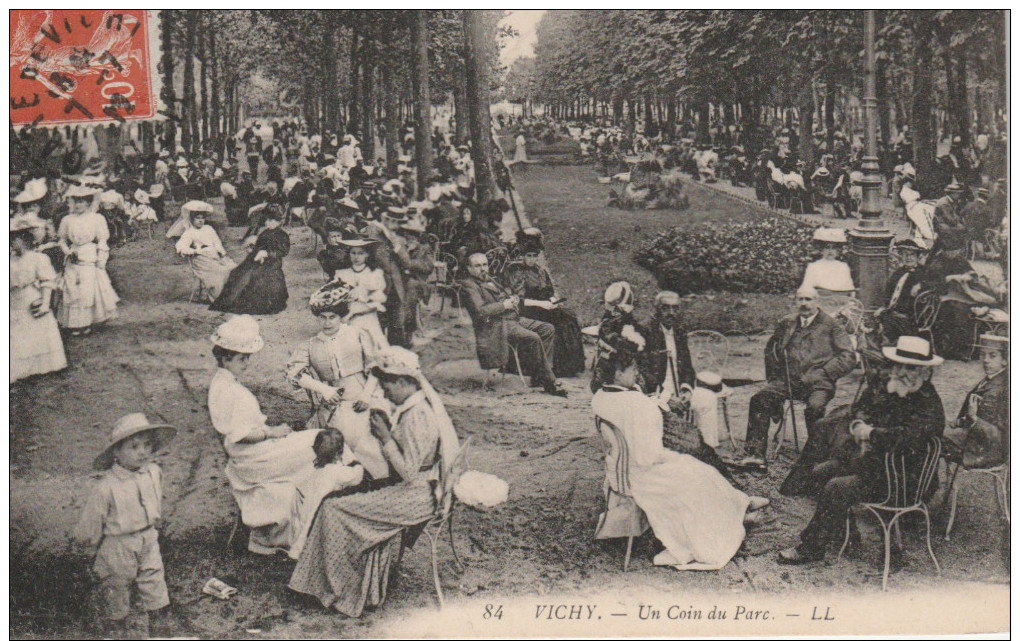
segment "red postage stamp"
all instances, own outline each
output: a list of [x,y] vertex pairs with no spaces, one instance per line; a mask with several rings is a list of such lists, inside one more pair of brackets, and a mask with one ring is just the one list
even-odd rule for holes
[[23,10],[10,10],[10,120],[15,125],[64,125],[150,119],[156,117],[159,102],[155,52],[159,49],[152,35],[158,30],[150,28],[153,16],[145,10]]

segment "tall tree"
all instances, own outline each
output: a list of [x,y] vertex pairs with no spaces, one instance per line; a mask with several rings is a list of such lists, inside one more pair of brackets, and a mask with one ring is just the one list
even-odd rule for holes
[[490,166],[491,131],[489,97],[488,66],[485,56],[485,30],[482,11],[464,11],[465,52],[468,101],[471,126],[471,155],[475,170],[476,202],[485,202],[494,192],[493,176]]
[[938,186],[934,184],[935,170],[936,138],[933,122],[933,61],[932,40],[934,39],[933,18],[929,10],[910,10],[912,21],[914,41],[914,60],[912,121],[914,161],[922,194],[926,197],[932,197],[938,192]]
[[196,35],[196,10],[184,10],[186,27],[186,35],[184,51],[184,91],[182,145],[188,153],[193,153],[198,135],[197,116],[195,105],[195,93],[194,62]]
[[[428,45],[429,39],[426,10],[413,10],[412,23],[412,33],[414,49],[414,64],[413,77],[415,117],[415,143],[418,197],[423,198],[432,173],[431,107],[429,91],[429,68]],[[460,119],[458,113],[458,125]]]
[[161,98],[171,115],[163,124],[163,139],[162,144],[164,149],[175,149],[177,129],[175,120],[178,116],[177,103],[174,87],[174,66],[173,26],[177,19],[178,10],[163,10],[160,12],[161,40],[162,55],[160,63],[162,74]]

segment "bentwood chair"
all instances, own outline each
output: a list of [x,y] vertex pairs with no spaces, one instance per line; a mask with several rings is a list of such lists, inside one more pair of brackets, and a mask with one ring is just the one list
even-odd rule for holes
[[633,545],[633,539],[644,534],[650,528],[647,518],[632,496],[629,474],[630,462],[628,445],[622,433],[614,424],[600,417],[596,417],[596,430],[599,435],[606,466],[606,476],[604,484],[605,510],[600,516],[595,535],[596,539],[618,538],[627,537],[627,543],[623,569],[625,573],[628,569]]
[[[936,476],[942,450],[942,441],[937,437],[931,437],[925,443],[919,470],[908,469],[906,446],[898,445],[885,454],[884,462],[887,487],[885,497],[879,502],[861,502],[854,507],[866,509],[878,519],[883,531],[884,553],[883,590],[887,590],[890,562],[892,533],[896,535],[898,548],[902,549],[902,538],[898,521],[903,515],[918,511],[925,517],[925,532],[927,548],[935,566],[937,574],[941,575],[941,570],[931,545],[931,523],[927,501],[932,482]],[[840,558],[850,541],[852,509],[847,512],[845,538],[839,553]]]

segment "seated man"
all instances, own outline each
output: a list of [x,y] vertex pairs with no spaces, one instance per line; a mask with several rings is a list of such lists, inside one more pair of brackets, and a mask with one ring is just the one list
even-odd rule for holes
[[[926,439],[941,435],[946,422],[942,402],[930,381],[934,368],[943,362],[942,358],[933,354],[929,342],[919,337],[902,336],[896,345],[882,348],[885,358],[892,363],[892,372],[877,385],[867,387],[839,430],[832,458],[814,467],[814,480],[822,489],[813,518],[800,535],[801,544],[779,552],[778,562],[782,564],[799,564],[823,559],[828,546],[844,536],[847,511],[858,502],[882,496],[887,490],[884,456],[896,445],[906,453],[907,475],[915,479],[923,463]],[[851,542],[860,542],[855,528],[851,533]]]
[[644,380],[646,393],[661,393],[667,399],[673,396],[680,396],[680,385],[694,386],[695,374],[687,341],[687,332],[682,324],[681,299],[677,293],[670,291],[660,291],[655,298],[655,310],[651,328],[647,332],[647,357],[649,365],[647,369],[648,380]]
[[798,313],[781,319],[766,346],[765,355],[767,386],[753,395],[750,401],[746,441],[749,455],[741,461],[741,465],[763,467],[770,423],[782,421],[785,400],[789,397],[806,403],[805,415],[809,443],[814,437],[814,424],[823,414],[828,403],[834,395],[837,381],[853,369],[855,362],[851,341],[844,329],[828,315],[818,309],[816,290],[812,287],[801,287],[797,292]]
[[949,458],[969,469],[994,467],[1009,460],[1009,337],[986,334],[982,334],[979,340],[984,377],[967,395],[955,422],[945,435],[952,443],[947,450]]
[[551,324],[521,317],[519,313],[521,302],[519,296],[511,295],[488,274],[488,259],[484,254],[476,253],[468,257],[469,277],[461,281],[463,300],[473,322],[479,363],[483,369],[501,368],[506,365],[509,351],[508,344],[517,348],[523,370],[531,373],[533,382],[542,386],[546,393],[557,396],[566,397],[566,392],[553,374],[551,358],[555,348],[555,329]]

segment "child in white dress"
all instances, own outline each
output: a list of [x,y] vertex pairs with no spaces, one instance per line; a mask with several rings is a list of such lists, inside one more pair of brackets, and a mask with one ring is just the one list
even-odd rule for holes
[[373,267],[369,261],[370,257],[369,247],[377,241],[363,237],[341,241],[348,249],[352,267],[336,271],[336,279],[341,281],[352,287],[349,323],[353,326],[362,328],[369,332],[377,344],[383,348],[389,345],[380,325],[378,314],[386,311],[385,304],[387,300],[385,275],[381,269]]

